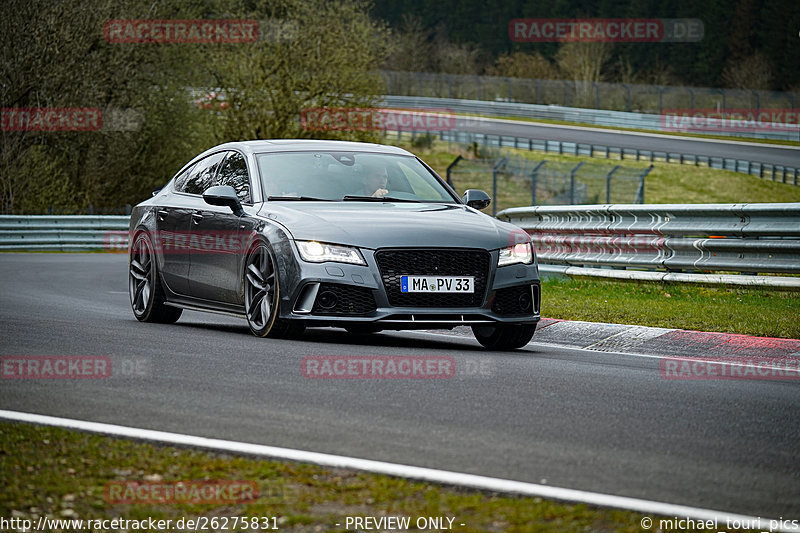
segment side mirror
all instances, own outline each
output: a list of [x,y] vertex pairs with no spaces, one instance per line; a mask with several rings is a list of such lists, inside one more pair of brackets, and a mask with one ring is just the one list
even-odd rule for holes
[[244,213],[240,202],[234,188],[230,186],[212,186],[203,193],[203,198],[205,202],[211,205],[222,206],[227,206],[232,210],[235,215],[240,216]]
[[481,190],[469,189],[465,191],[461,201],[468,206],[480,210],[484,209],[490,205],[491,199],[487,193]]

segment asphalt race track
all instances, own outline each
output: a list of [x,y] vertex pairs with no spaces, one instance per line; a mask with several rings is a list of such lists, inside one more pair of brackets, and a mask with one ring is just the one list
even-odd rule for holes
[[[138,324],[129,308],[125,254],[1,254],[0,263],[0,355],[107,355],[115,365],[115,375],[109,379],[0,380],[0,408],[41,414],[337,454],[512,479],[764,517],[798,517],[800,513],[800,385],[796,382],[740,381],[664,381],[659,375],[659,359],[535,345],[514,353],[487,353],[471,338],[408,332],[356,337],[338,329],[310,330],[302,341],[261,340],[250,335],[244,321],[227,316],[186,312],[177,325]],[[301,358],[313,355],[416,355],[453,356],[457,375],[448,379],[306,379],[301,374]],[[559,295],[544,294],[544,315],[547,300]]]
[[568,142],[653,151],[705,156],[743,160],[795,167],[800,167],[800,147],[754,143],[736,139],[726,140],[703,139],[635,132],[624,132],[606,129],[560,125],[540,124],[521,121],[485,118],[477,120],[473,118],[458,117],[454,129],[458,131],[496,135],[523,137],[543,140]]

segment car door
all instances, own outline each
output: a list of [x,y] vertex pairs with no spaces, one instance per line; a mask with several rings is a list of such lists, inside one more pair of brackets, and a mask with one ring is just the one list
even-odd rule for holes
[[[193,296],[218,302],[231,303],[240,303],[241,279],[239,269],[244,251],[242,239],[250,227],[243,217],[235,215],[229,207],[205,204],[192,215],[192,233],[197,237],[192,240],[200,245],[192,250],[190,274],[190,290]],[[231,186],[235,189],[242,205],[247,206],[252,204],[249,176],[245,157],[237,151],[227,151],[225,158],[221,161],[215,184]]]
[[161,258],[160,271],[164,282],[170,291],[183,295],[188,294],[188,283],[190,260],[188,245],[188,237],[190,226],[190,216],[196,200],[185,192],[186,185],[194,174],[197,164],[193,164],[188,167],[175,178],[168,192],[156,208],[156,246],[159,252],[157,256]]

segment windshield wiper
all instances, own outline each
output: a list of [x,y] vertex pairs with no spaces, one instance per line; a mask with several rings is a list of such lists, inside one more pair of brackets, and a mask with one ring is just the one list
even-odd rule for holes
[[420,203],[420,200],[397,198],[388,196],[380,197],[365,196],[353,195],[346,195],[341,199],[344,201],[364,201],[387,202],[403,202]]
[[270,201],[276,200],[279,201],[335,201],[330,199],[313,197],[305,196],[268,196],[267,200]]

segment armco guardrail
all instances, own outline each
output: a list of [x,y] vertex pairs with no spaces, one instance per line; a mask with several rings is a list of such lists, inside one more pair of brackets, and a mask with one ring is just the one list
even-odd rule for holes
[[[664,116],[657,114],[583,108],[513,102],[406,96],[384,96],[384,102],[388,107],[405,108],[446,109],[457,113],[492,116],[529,118],[581,123],[618,128],[640,129],[656,131],[665,131],[663,124]],[[713,135],[737,137],[759,138],[771,140],[800,141],[800,125],[794,124],[786,125],[782,124],[771,131],[766,128],[762,131],[749,133],[717,131]],[[681,133],[671,130],[666,130],[675,133]]]
[[0,215],[0,250],[11,251],[81,251],[123,249],[127,246],[127,233],[130,217],[126,215],[112,216],[53,215],[33,216]]
[[800,276],[800,203],[774,203],[770,204],[715,204],[679,205],[639,204],[525,207],[505,209],[497,217],[520,226],[532,235],[543,271],[573,275],[616,278],[698,282],[800,288],[800,277],[752,275],[776,273]]
[[[505,209],[497,217],[513,223],[532,233],[542,271],[569,275],[632,279],[758,285],[800,289],[800,203],[774,204],[714,204],[680,205],[639,204],[525,207]],[[0,251],[88,251],[93,250],[124,251],[127,247],[128,216],[4,216],[0,217]],[[782,273],[796,276],[724,275],[698,272],[738,272],[756,274]]]

